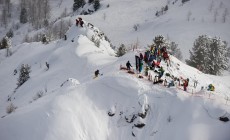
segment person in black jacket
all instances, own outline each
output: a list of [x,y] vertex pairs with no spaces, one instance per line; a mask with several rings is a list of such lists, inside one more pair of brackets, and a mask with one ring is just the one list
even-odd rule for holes
[[99,73],[100,74],[98,69],[97,71],[96,69],[95,73],[95,77],[98,77]]
[[132,67],[129,61],[126,63],[127,70],[130,70],[130,67]]

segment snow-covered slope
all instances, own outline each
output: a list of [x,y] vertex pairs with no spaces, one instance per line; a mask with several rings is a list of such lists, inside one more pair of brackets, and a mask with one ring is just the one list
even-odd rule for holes
[[[222,83],[214,78],[204,74],[199,71],[184,64],[172,56],[172,66],[167,69],[166,63],[162,62],[162,66],[166,69],[166,72],[178,77],[190,78],[190,83],[187,93],[178,88],[167,88],[162,85],[154,85],[144,77],[144,79],[137,78],[136,74],[129,74],[125,71],[119,71],[120,64],[124,65],[129,59],[134,68],[135,64],[134,56],[139,54],[142,49],[129,52],[121,58],[115,57],[109,43],[102,39],[102,45],[98,48],[90,40],[91,36],[95,34],[94,30],[85,26],[83,28],[73,25],[67,33],[67,40],[60,40],[46,44],[38,43],[22,44],[13,48],[13,56],[1,60],[0,67],[0,89],[1,93],[0,100],[0,138],[6,140],[23,140],[27,139],[36,140],[62,140],[66,139],[71,140],[81,139],[86,140],[117,140],[138,139],[151,140],[149,139],[166,140],[190,139],[195,140],[199,139],[206,140],[229,140],[229,136],[230,122],[225,123],[218,120],[222,116],[230,117],[230,104],[226,102],[225,98],[230,95],[229,90],[229,84]],[[32,70],[30,74],[31,78],[14,92],[19,74],[13,75],[14,69],[18,69],[21,64],[29,64]],[[6,114],[6,107],[11,103],[7,101],[9,95],[11,98],[11,102],[18,108],[10,114]],[[216,87],[216,92],[208,92],[204,90],[200,90],[201,86],[206,86],[212,82]],[[102,75],[93,80],[95,69],[99,69]],[[195,76],[199,81],[197,89],[193,88],[193,81]],[[36,95],[39,91],[43,92],[43,97],[35,99]],[[51,65],[48,71],[45,65],[46,61]],[[141,128],[135,127],[145,123],[145,126]],[[146,111],[146,117],[142,116]]]
[[[135,0],[105,0],[101,2],[104,7],[100,10],[92,15],[87,15],[82,17],[96,26],[103,30],[117,47],[122,43],[129,47],[134,44],[138,41],[141,48],[145,47],[153,42],[153,38],[158,35],[163,35],[172,41],[176,42],[183,53],[185,59],[189,58],[189,49],[191,49],[196,38],[200,35],[206,34],[214,37],[216,36],[230,43],[230,28],[229,30],[230,23],[230,19],[229,14],[225,23],[222,22],[222,19],[225,8],[230,9],[230,0],[223,0],[213,1],[213,7],[211,11],[209,9],[212,1],[208,0],[191,0],[182,5],[181,1],[179,0],[176,3],[175,0],[141,0],[143,1]],[[159,17],[155,16],[156,11],[158,11],[167,4],[169,9],[165,14]],[[216,10],[218,14],[216,23],[214,21],[214,14]],[[138,30],[134,31],[133,25],[139,25]],[[191,12],[190,21],[187,20],[189,12],[190,14]],[[109,4],[109,8],[105,7]]]
[[[119,47],[122,43],[129,47],[134,44],[139,43],[139,47],[143,48],[152,43],[153,38],[157,35],[163,35],[172,41],[176,42],[183,53],[184,59],[189,58],[189,49],[191,49],[196,38],[200,35],[206,34],[213,37],[217,36],[230,43],[230,32],[229,28],[230,24],[230,14],[227,14],[225,23],[223,23],[223,15],[226,8],[229,13],[230,9],[230,0],[218,0],[214,1],[206,0],[191,0],[183,4],[182,5],[181,0],[108,0],[104,0],[99,3],[101,3],[101,8],[97,11],[90,15],[81,15],[82,18],[93,24],[100,29],[103,30],[115,46]],[[56,20],[66,9],[69,14],[72,10],[73,0],[50,0],[51,10],[51,21]],[[29,32],[38,32],[32,30],[30,26],[22,24],[20,29],[15,31],[15,36],[12,43],[17,45],[22,42],[24,36]],[[12,23],[17,23],[19,15],[18,6],[19,2],[16,0],[12,0],[14,9]],[[156,11],[167,5],[169,8],[165,14],[159,17],[155,17]],[[0,28],[0,37],[2,38],[12,25],[10,23],[8,29]],[[74,23],[76,17],[79,12],[76,12],[70,15],[70,17]],[[134,25],[137,26],[137,31],[134,30]],[[88,10],[86,5],[85,10]],[[216,16],[216,22],[214,21]]]

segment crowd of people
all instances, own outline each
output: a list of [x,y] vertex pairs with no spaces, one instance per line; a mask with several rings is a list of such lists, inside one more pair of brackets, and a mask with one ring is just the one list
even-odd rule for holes
[[[145,66],[144,71],[145,72],[143,72],[146,77],[148,77],[148,80],[153,81],[153,84],[162,84],[167,87],[169,88],[172,87],[178,87],[176,88],[182,87],[184,91],[187,91],[187,89],[189,85],[189,78],[177,77],[174,76],[169,73],[165,73],[165,71],[162,65],[161,64],[162,59],[164,60],[167,65],[167,67],[171,67],[170,57],[169,56],[166,47],[158,47],[154,46],[149,48],[151,49],[149,50],[147,50],[144,54],[140,53],[138,57],[140,59],[137,64],[137,59],[136,62],[136,69],[139,74],[142,73],[142,69],[143,65]],[[129,72],[130,71],[132,66],[128,60],[126,64],[126,68]],[[212,91],[216,90],[215,89],[215,88],[211,83],[207,88],[207,90]],[[195,79],[193,79],[194,84],[193,87],[196,88],[198,83],[198,81],[195,77]],[[153,72],[148,72],[151,70]]]

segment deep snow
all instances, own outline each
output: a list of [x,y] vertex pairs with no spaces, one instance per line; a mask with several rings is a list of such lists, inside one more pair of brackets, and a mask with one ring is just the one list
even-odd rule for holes
[[[186,139],[195,140],[199,139],[206,140],[228,140],[230,136],[229,132],[230,128],[230,122],[225,123],[218,120],[222,115],[230,117],[230,102],[226,103],[225,97],[230,97],[228,79],[224,82],[215,77],[204,74],[197,70],[184,64],[172,56],[172,65],[168,70],[165,62],[162,62],[162,66],[170,73],[177,77],[190,78],[189,93],[175,87],[167,88],[162,85],[153,85],[147,78],[141,79],[124,71],[119,70],[121,64],[124,65],[128,59],[134,67],[134,56],[145,50],[140,49],[129,52],[122,57],[117,58],[107,42],[103,39],[103,46],[97,47],[90,40],[91,36],[96,33],[87,27],[80,28],[73,25],[67,33],[67,40],[60,40],[52,42],[46,45],[40,42],[28,44],[24,43],[13,48],[13,55],[7,58],[3,57],[0,66],[0,88],[1,92],[0,101],[1,104],[0,109],[0,138],[6,140],[23,140],[28,139],[39,140],[43,139],[48,140],[61,140],[65,139],[72,140],[80,139],[87,140],[115,140],[138,139],[150,140],[151,139],[164,140],[173,139],[171,140]],[[29,64],[33,70],[30,74],[31,78],[14,92],[16,86],[18,75],[13,75],[13,70],[19,68],[21,64]],[[10,102],[6,102],[9,94],[12,98],[12,103],[18,107],[12,114],[6,114],[6,108]],[[200,90],[201,86],[206,86],[212,82],[216,87],[216,91],[211,93],[204,90]],[[98,68],[103,75],[93,80],[94,72]],[[196,77],[199,81],[197,89],[193,89],[193,80]],[[39,91],[43,91],[44,95],[35,101],[34,98]],[[143,113],[148,109],[146,118],[139,117],[137,113]],[[144,128],[138,128],[134,125],[145,123]],[[50,63],[50,68],[48,71],[44,62]],[[107,114],[110,112],[115,114],[111,117]],[[134,115],[137,118],[130,122]]]
[[[103,39],[99,48],[90,41],[92,35],[98,34],[88,27],[80,28],[73,25],[66,34],[67,40],[58,40],[45,44],[38,42],[21,44],[23,37],[30,29],[32,34],[39,31],[33,31],[29,25],[22,25],[20,29],[15,31],[15,36],[12,40],[13,46],[12,50],[13,55],[5,58],[5,50],[0,50],[0,140],[61,140],[65,139],[72,140],[134,140],[139,139],[148,140],[152,139],[161,140],[230,140],[230,122],[226,123],[219,121],[219,117],[224,116],[230,118],[230,101],[225,100],[230,98],[229,72],[224,76],[213,76],[202,73],[196,69],[188,66],[176,58],[171,57],[172,65],[169,69],[163,61],[162,65],[167,72],[177,77],[190,78],[188,92],[184,92],[181,88],[167,88],[162,85],[153,85],[146,77],[139,79],[137,74],[133,75],[119,69],[121,64],[124,65],[129,59],[134,69],[135,65],[134,56],[144,51],[148,44],[152,43],[155,36],[160,34],[178,43],[185,59],[189,57],[188,50],[192,48],[194,40],[200,35],[205,34],[218,37],[230,43],[230,35],[229,28],[230,22],[228,14],[226,23],[221,22],[222,14],[225,8],[229,8],[230,0],[214,1],[214,8],[209,12],[211,0],[191,0],[182,6],[180,1],[172,4],[174,0],[103,0],[101,9],[91,15],[80,15],[84,20],[93,24],[95,30],[103,31],[117,48],[122,43],[129,47],[139,41],[139,48],[134,51],[130,51],[125,55],[119,58],[115,57],[114,51],[109,47],[109,43]],[[65,9],[72,11],[72,0],[51,0],[52,11],[51,16],[54,21]],[[30,79],[14,92],[19,74],[13,75],[14,69],[19,70],[21,64],[29,64],[31,68]],[[155,12],[168,3],[169,2],[169,10],[163,15],[155,18]],[[11,103],[18,107],[12,114],[6,114],[6,108]],[[215,92],[210,92],[201,89],[202,86],[206,87],[211,83],[215,85]],[[102,75],[93,80],[95,69],[99,69]],[[193,79],[198,79],[198,88],[193,88]],[[213,22],[215,9],[218,11],[217,22]],[[76,11],[75,15],[69,15],[73,23],[78,16]],[[141,118],[137,113],[143,113],[148,110],[145,118]],[[186,21],[189,10],[192,14],[191,21]],[[144,128],[138,128],[134,125],[145,123]],[[0,28],[1,38],[7,29]],[[139,24],[138,30],[134,32],[133,25]],[[45,61],[51,65],[48,71],[45,65]],[[37,98],[38,92],[43,92],[43,97]],[[14,11],[12,16],[16,18],[19,13]],[[17,0],[12,0],[13,5],[19,4]],[[12,102],[7,101],[10,95]],[[108,113],[115,114],[109,117]],[[134,121],[130,122],[134,116]]]

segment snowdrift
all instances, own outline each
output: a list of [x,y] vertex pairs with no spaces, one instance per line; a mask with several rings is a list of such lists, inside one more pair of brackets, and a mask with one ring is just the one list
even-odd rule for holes
[[[135,74],[133,76],[125,71],[119,71],[120,64],[124,64],[129,60],[134,67],[135,65],[134,56],[139,54],[143,50],[136,50],[132,52],[128,52],[125,56],[118,58],[114,57],[114,52],[110,47],[108,42],[102,38],[102,44],[98,48],[90,39],[95,32],[86,26],[82,28],[73,25],[67,33],[67,40],[59,40],[46,45],[39,43],[23,44],[14,48],[14,52],[12,56],[1,61],[0,66],[0,75],[1,79],[0,84],[1,95],[0,100],[0,113],[1,117],[0,122],[0,138],[6,140],[23,140],[27,139],[40,140],[61,140],[65,139],[72,140],[80,139],[89,140],[115,140],[138,139],[151,140],[149,139],[166,140],[190,139],[195,140],[199,139],[206,140],[226,140],[230,138],[229,132],[230,128],[230,123],[219,121],[219,117],[224,116],[230,117],[230,103],[226,103],[225,97],[229,95],[229,87],[214,78],[184,64],[172,56],[171,58],[172,66],[167,68],[166,63],[162,62],[162,65],[167,72],[179,77],[190,78],[190,83],[188,93],[178,88],[167,88],[162,85],[154,85],[145,77],[141,79]],[[18,75],[13,75],[13,70],[18,68],[21,64],[29,64],[32,69],[29,80],[15,91]],[[211,83],[216,84],[216,92],[210,93],[205,90],[200,90],[201,86],[206,86]],[[10,114],[6,114],[5,109],[11,103],[7,101],[9,95],[11,98],[11,102],[18,108]],[[94,79],[94,70],[99,69],[102,75]],[[199,80],[198,87],[194,89],[192,80],[196,78]],[[43,92],[42,97],[38,98],[34,98],[38,92]],[[51,65],[48,71],[45,65],[45,61]]]

